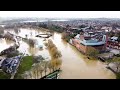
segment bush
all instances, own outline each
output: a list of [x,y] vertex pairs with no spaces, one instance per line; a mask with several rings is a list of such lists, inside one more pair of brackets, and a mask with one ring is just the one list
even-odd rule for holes
[[34,63],[38,63],[43,60],[46,60],[40,55],[38,56],[33,56],[33,61]]
[[54,25],[51,25],[47,28],[53,31],[55,31],[61,33],[65,30],[62,28],[62,27]]
[[12,51],[12,52],[7,54],[7,58],[12,58],[10,57],[18,56],[19,55],[19,51],[15,50],[17,51]]
[[29,45],[34,47],[36,43],[34,39],[28,39],[28,41]]
[[99,51],[93,47],[88,47],[86,55],[90,57],[96,58],[96,57],[99,53]]
[[67,35],[67,33],[63,32],[62,35],[62,37],[60,38],[65,39]]

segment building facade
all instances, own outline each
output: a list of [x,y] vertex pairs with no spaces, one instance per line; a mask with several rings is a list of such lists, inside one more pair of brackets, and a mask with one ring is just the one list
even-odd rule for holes
[[93,47],[101,52],[104,52],[106,49],[106,44],[107,40],[106,35],[101,33],[102,34],[98,33],[100,34],[92,32],[91,32],[87,33],[85,33],[82,35],[79,34],[72,39],[71,38],[70,43],[76,47],[79,51],[85,54],[86,54],[86,53],[89,48],[89,47]]

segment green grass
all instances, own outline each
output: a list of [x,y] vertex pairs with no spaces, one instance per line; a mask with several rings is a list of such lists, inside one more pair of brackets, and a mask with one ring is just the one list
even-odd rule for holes
[[120,73],[118,74],[116,74],[116,79],[120,79]]
[[105,61],[109,63],[114,62],[120,62],[120,57],[117,57],[115,55],[112,59],[108,59]]
[[11,76],[3,72],[0,72],[0,79],[10,79]]
[[26,71],[30,70],[33,64],[33,57],[31,56],[27,56],[23,57],[23,60],[21,61],[21,65],[19,67],[17,72],[15,76],[15,79],[22,79],[21,74],[22,74]]

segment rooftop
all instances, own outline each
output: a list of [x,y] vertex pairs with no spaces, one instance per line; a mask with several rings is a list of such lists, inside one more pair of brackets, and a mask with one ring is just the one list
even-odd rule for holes
[[105,35],[101,33],[89,32],[88,34],[87,32],[82,35],[78,34],[75,36],[75,39],[79,40],[79,42],[85,45],[101,45],[107,43],[105,42],[106,40],[106,35]]

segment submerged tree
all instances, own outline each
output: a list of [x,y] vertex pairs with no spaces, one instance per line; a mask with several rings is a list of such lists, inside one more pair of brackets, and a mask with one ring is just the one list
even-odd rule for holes
[[52,71],[52,66],[50,60],[48,63],[48,67],[51,74]]
[[56,50],[52,52],[52,58],[60,58],[62,56],[60,51]]
[[53,44],[52,40],[48,40],[48,47],[51,54],[52,58],[60,58],[62,56],[61,53],[57,48],[55,44]]
[[45,76],[47,71],[48,65],[48,61],[42,61],[41,63],[44,69],[45,74]]
[[44,68],[40,63],[39,66],[39,70],[42,78],[42,74],[44,70]]
[[50,60],[50,64],[53,72],[54,70],[55,72],[56,66],[56,60],[54,59],[52,60]]
[[60,59],[56,59],[56,68],[59,69],[60,69],[61,65],[62,65],[62,60]]
[[33,39],[29,39],[29,43],[30,45],[34,45],[35,44]]
[[17,40],[15,40],[13,35],[9,33],[5,33],[4,38],[10,40],[15,41]]
[[62,65],[62,60],[60,59],[54,59],[50,60],[50,63],[49,63],[51,67],[52,70],[54,71],[60,69],[61,63]]
[[17,35],[19,32],[18,28],[15,28],[14,31]]

